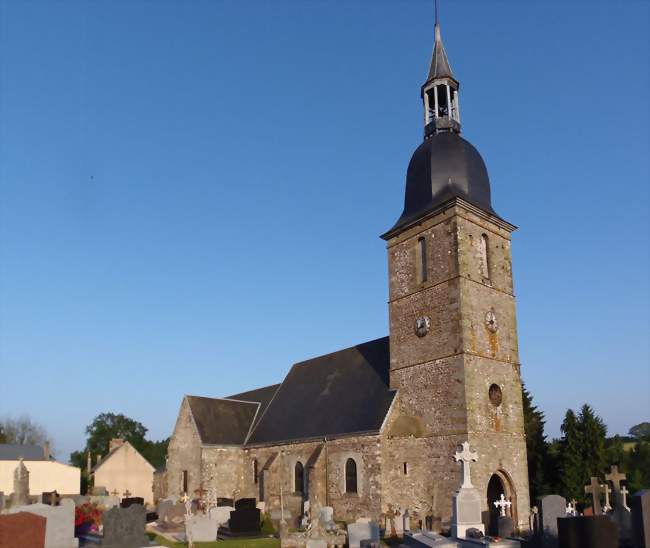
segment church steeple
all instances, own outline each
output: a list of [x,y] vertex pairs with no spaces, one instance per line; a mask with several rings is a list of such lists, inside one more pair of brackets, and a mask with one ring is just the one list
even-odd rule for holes
[[459,88],[459,83],[454,77],[442,40],[436,4],[435,35],[434,48],[431,63],[427,80],[421,90],[424,108],[425,139],[434,133],[445,131],[452,131],[460,133]]

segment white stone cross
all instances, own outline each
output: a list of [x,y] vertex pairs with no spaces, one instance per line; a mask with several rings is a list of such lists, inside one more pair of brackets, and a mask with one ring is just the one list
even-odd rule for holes
[[499,508],[500,510],[500,516],[505,518],[506,514],[506,508],[510,508],[511,504],[512,504],[510,501],[506,500],[504,494],[502,493],[499,500],[494,502],[495,507]]
[[568,502],[566,507],[565,512],[567,515],[571,515],[571,516],[575,515],[575,510],[571,500],[570,502]]
[[620,493],[622,497],[622,506],[626,511],[630,512],[631,510],[627,505],[627,494],[629,494],[629,492],[626,487],[627,486],[623,486],[620,490]]
[[612,510],[612,508],[610,504],[609,495],[611,492],[611,490],[607,484],[605,484],[600,486],[603,491],[605,495],[605,504],[602,509],[604,513],[606,513]]
[[473,488],[470,475],[470,462],[476,462],[478,458],[478,453],[470,451],[470,445],[468,441],[462,443],[462,451],[457,451],[454,456],[454,459],[458,462],[462,461],[463,465],[463,475],[461,488]]

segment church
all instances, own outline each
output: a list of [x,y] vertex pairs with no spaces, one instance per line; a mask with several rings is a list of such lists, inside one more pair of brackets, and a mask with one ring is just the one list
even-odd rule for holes
[[452,496],[461,484],[461,467],[452,458],[459,445],[467,440],[479,458],[472,466],[471,481],[483,496],[482,511],[488,532],[495,526],[494,502],[502,493],[513,503],[509,511],[516,526],[526,530],[530,507],[511,255],[511,234],[517,228],[500,217],[492,207],[489,175],[480,153],[461,136],[459,81],[454,77],[436,20],[434,49],[428,77],[422,88],[424,138],[413,154],[407,169],[403,214],[381,237],[386,243],[389,273],[389,335],[293,365],[282,383],[224,397],[184,396],[169,447],[166,479],[169,496],[207,492],[226,498],[252,497],[264,502],[267,511],[283,507],[297,518],[308,500],[312,510],[326,505],[333,507],[335,520],[352,521],[362,517],[378,520],[382,513],[399,508],[448,528],[452,511]]

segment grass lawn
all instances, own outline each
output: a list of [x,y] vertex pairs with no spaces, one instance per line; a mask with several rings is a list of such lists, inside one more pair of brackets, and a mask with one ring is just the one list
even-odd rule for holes
[[[195,542],[194,545],[198,548],[279,548],[280,544],[280,540],[273,538],[262,538],[260,539],[243,539],[221,540],[213,542]],[[183,548],[187,547],[187,543],[169,541],[163,537],[157,535],[151,539],[160,545],[172,548]]]

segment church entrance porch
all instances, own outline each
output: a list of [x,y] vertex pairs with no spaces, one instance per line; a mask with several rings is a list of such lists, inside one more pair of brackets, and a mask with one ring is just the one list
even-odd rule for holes
[[502,471],[497,471],[491,477],[488,483],[487,490],[487,506],[488,510],[484,513],[484,522],[487,534],[495,536],[499,534],[498,525],[499,517],[502,511],[494,503],[500,499],[503,493],[506,500],[512,503],[505,511],[506,515],[511,517],[515,525],[517,524],[516,509],[516,496],[511,482],[506,474]]

